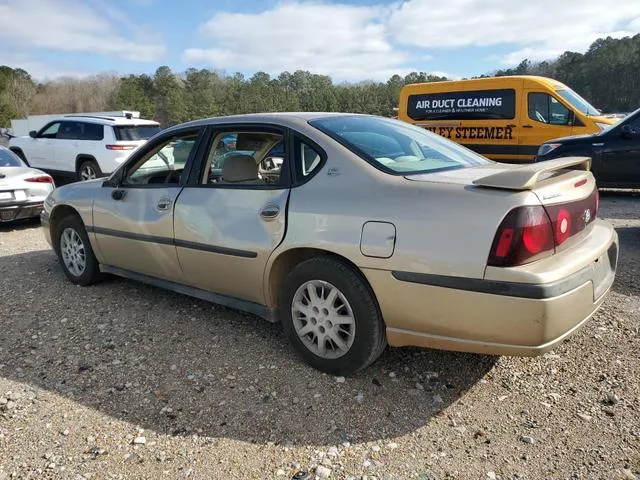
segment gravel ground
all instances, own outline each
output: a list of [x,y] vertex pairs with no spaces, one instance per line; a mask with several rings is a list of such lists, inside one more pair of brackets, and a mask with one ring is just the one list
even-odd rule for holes
[[321,374],[302,363],[287,344],[279,326],[240,313],[136,283],[115,278],[86,289],[66,282],[36,223],[0,227],[0,478],[125,478],[290,479],[298,470],[309,470],[309,478],[532,479],[640,479],[640,281],[640,197],[617,193],[602,195],[600,215],[614,222],[621,238],[621,258],[618,277],[604,307],[586,328],[552,352],[538,358],[501,358],[416,349],[391,349],[368,370],[346,380]]

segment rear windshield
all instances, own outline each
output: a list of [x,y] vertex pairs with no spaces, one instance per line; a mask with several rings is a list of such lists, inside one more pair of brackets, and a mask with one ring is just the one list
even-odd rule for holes
[[433,172],[491,163],[491,161],[462,146],[424,129],[398,120],[364,116],[333,116],[308,122],[345,146],[378,168],[388,173],[401,175]]
[[0,147],[0,167],[24,167],[25,165],[19,157],[9,150]]
[[159,126],[151,125],[132,125],[128,126],[113,126],[115,134],[117,140],[129,141],[146,140],[153,136],[161,130]]

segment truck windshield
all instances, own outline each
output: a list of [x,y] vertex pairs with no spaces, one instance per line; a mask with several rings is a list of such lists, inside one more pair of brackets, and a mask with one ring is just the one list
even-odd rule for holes
[[596,116],[601,115],[601,112],[594,107],[587,101],[571,89],[559,89],[555,91],[559,94],[559,95],[573,106],[577,110],[587,115]]

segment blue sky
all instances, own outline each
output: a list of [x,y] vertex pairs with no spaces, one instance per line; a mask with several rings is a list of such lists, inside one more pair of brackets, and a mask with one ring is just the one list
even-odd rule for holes
[[549,0],[522,3],[508,0],[181,0],[0,0],[0,64],[24,68],[39,80],[64,75],[80,76],[102,72],[131,73],[151,73],[160,65],[168,65],[179,72],[191,66],[213,68],[231,73],[239,71],[249,75],[259,70],[273,74],[301,69],[329,75],[336,81],[384,80],[394,73],[405,74],[413,70],[445,74],[452,77],[471,76],[514,65],[526,58],[537,60],[552,58],[567,50],[585,51],[592,41],[602,36],[622,37],[640,32],[640,0],[583,0],[576,2]]

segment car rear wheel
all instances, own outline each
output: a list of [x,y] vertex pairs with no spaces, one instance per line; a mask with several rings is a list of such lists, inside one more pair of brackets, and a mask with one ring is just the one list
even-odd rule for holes
[[56,252],[62,266],[65,274],[70,281],[79,285],[89,285],[99,280],[101,276],[99,269],[98,263],[94,255],[85,229],[80,219],[75,216],[69,216],[62,219],[58,224],[56,236]]
[[84,181],[93,179],[101,177],[102,173],[100,168],[97,163],[93,160],[86,160],[81,163],[78,169],[77,176],[77,180]]
[[337,375],[349,375],[370,365],[381,355],[386,345],[385,329],[377,303],[370,288],[355,269],[346,264],[328,257],[318,257],[300,263],[287,276],[280,297],[280,314],[285,333],[307,363],[324,372]]

